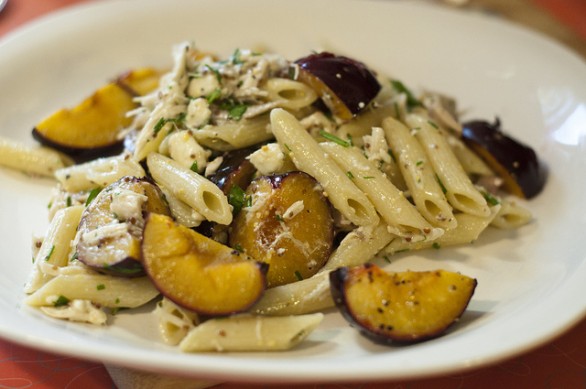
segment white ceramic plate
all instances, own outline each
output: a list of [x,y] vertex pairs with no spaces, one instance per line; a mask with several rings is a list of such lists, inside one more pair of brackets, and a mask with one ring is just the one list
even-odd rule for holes
[[0,169],[0,310],[0,336],[45,350],[148,370],[219,379],[295,382],[400,378],[453,372],[498,361],[542,344],[578,321],[585,311],[586,277],[586,212],[583,207],[586,179],[586,64],[577,57],[543,37],[491,18],[441,9],[424,4],[395,1],[225,1],[211,0],[189,1],[101,1],[54,14],[6,37],[0,44],[0,86],[0,135],[32,143],[29,131],[37,121],[59,107],[70,106],[117,73],[136,66],[171,64],[171,44],[194,39],[199,47],[229,54],[236,48],[264,44],[292,59],[323,47],[354,57],[399,78],[414,89],[428,88],[456,96],[467,118],[501,118],[507,131],[533,146],[550,167],[550,179],[544,192],[526,205],[535,213],[536,221],[518,231],[491,231],[471,246],[396,257],[391,269],[427,269],[440,267],[477,277],[480,285],[462,321],[444,337],[408,347],[385,347],[372,344],[347,325],[336,312],[327,313],[325,321],[304,345],[290,352],[186,355],[160,344],[149,309],[119,314],[110,327],[100,328],[51,320],[22,305],[22,289],[31,265],[30,243],[32,234],[42,234],[46,225],[46,210],[51,182],[31,179],[17,173]]

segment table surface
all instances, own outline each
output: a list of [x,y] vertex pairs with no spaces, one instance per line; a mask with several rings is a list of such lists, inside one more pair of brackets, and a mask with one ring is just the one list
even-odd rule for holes
[[[586,319],[556,339],[530,352],[488,367],[459,374],[418,380],[369,383],[310,384],[294,386],[299,389],[319,388],[324,389],[443,388],[572,388],[586,388]],[[171,376],[154,384],[152,378],[140,373],[92,362],[48,353],[20,346],[0,338],[0,388],[78,388],[93,389],[116,388],[121,389],[143,387],[140,380],[149,379],[150,387],[195,387],[195,383],[182,382],[176,386],[168,385],[174,380]],[[485,10],[549,35],[586,58],[586,0],[470,0],[467,7]],[[9,0],[8,5],[0,14],[0,39],[9,32],[49,12],[89,0]],[[224,383],[213,387],[220,389],[237,389],[265,387],[270,386],[239,383]]]

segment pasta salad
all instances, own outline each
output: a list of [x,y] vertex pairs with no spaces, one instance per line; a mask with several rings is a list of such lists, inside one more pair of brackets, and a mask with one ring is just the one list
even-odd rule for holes
[[292,348],[319,326],[325,310],[337,308],[348,322],[377,343],[416,342],[440,336],[464,313],[478,282],[472,277],[444,270],[387,272],[384,261],[402,251],[431,249],[471,243],[488,228],[515,229],[532,221],[531,213],[513,199],[537,196],[545,182],[545,172],[533,150],[501,131],[500,120],[460,122],[454,99],[430,91],[417,96],[399,80],[381,75],[355,59],[322,51],[293,61],[277,54],[238,49],[225,59],[199,49],[185,41],[174,47],[172,68],[163,70],[150,68],[134,69],[104,86],[74,108],[60,110],[37,124],[32,134],[44,147],[32,148],[0,139],[0,164],[38,175],[53,176],[57,182],[49,207],[50,226],[44,238],[34,242],[34,264],[25,288],[25,302],[53,318],[104,325],[121,309],[135,308],[154,301],[163,340],[186,352],[277,350]]

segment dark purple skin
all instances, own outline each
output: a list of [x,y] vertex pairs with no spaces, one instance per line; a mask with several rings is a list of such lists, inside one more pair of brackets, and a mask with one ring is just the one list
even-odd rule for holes
[[545,168],[538,158],[534,150],[530,147],[505,134],[501,129],[500,119],[496,118],[494,123],[482,120],[475,120],[463,123],[462,140],[470,147],[474,150],[481,148],[490,154],[494,159],[498,163],[508,172],[511,178],[515,181],[525,198],[528,199],[534,197],[542,191],[546,181],[547,173]]
[[[401,344],[402,342],[389,338],[378,333],[365,326],[353,315],[351,310],[347,303],[345,294],[346,286],[345,286],[348,276],[349,271],[348,267],[341,267],[329,273],[330,292],[334,302],[338,310],[347,322],[361,333],[365,337],[378,344],[390,345]],[[369,263],[363,265],[367,267],[373,266]]]
[[239,185],[244,191],[248,185],[249,185],[256,170],[250,161],[245,158],[258,148],[255,147],[231,151],[224,153],[222,163],[215,173],[210,178],[225,194],[229,193],[233,185]]
[[34,127],[32,133],[32,137],[41,144],[61,152],[69,156],[77,163],[87,162],[87,161],[103,157],[118,155],[124,150],[124,143],[122,140],[113,144],[101,147],[83,148],[67,146],[52,140],[44,136],[37,131]]
[[353,59],[342,56],[338,56],[328,52],[321,52],[323,53],[314,54],[298,59],[295,63],[303,70],[311,74],[320,80],[342,101],[353,115],[355,115],[364,109],[379,92],[381,87],[373,73],[362,63]]

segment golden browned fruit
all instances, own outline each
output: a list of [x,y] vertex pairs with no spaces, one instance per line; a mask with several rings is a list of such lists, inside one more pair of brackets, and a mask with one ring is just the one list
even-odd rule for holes
[[143,264],[149,277],[160,292],[175,303],[198,313],[208,315],[225,315],[244,311],[259,299],[266,287],[266,276],[267,265],[256,261],[246,255],[219,243],[173,221],[170,217],[151,213],[147,218],[142,245]]
[[258,260],[268,263],[269,269],[267,277],[269,287],[290,283],[312,276],[323,266],[329,257],[333,246],[333,220],[330,206],[315,178],[301,172],[291,172],[283,174],[261,177],[252,181],[245,193],[244,206],[237,215],[231,227],[230,238],[230,245],[247,253]]
[[137,106],[133,99],[138,94],[148,93],[158,85],[157,71],[152,69],[139,69],[121,76],[118,80],[101,87],[90,96],[72,108],[64,108],[55,112],[36,125],[32,132],[33,137],[42,144],[61,151],[80,160],[85,160],[98,157],[117,154],[121,152],[123,147],[123,139],[119,136],[121,131],[129,125],[132,119],[125,114]]
[[144,225],[143,212],[154,212],[164,214],[171,214],[159,188],[144,178],[124,177],[105,188],[93,199],[84,211],[78,228],[79,234],[79,240],[76,247],[78,259],[85,264],[101,272],[119,276],[134,277],[144,275],[141,259],[140,244]]
[[116,79],[116,82],[132,94],[139,96],[145,95],[156,89],[159,85],[159,80],[163,73],[163,72],[154,68],[146,67],[144,68],[140,68],[134,69],[123,74]]
[[406,342],[415,342],[439,336],[463,314],[471,298],[477,284],[476,280],[461,274],[442,270],[418,272],[411,271],[388,273],[372,263],[353,267],[342,267],[330,273],[330,284],[333,299],[342,314],[350,324],[356,327],[366,336],[378,342],[389,343],[393,341]]

